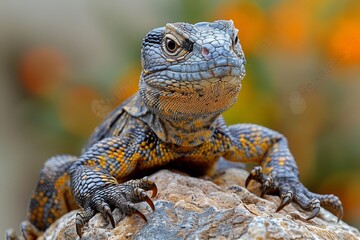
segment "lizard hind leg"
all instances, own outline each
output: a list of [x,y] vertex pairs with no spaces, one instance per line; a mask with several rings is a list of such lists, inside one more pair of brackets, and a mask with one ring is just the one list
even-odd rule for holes
[[[70,190],[70,178],[68,172],[69,168],[78,157],[66,155],[58,155],[47,160],[41,172],[39,180],[31,196],[28,208],[27,217],[29,224],[22,224],[21,227],[22,232],[25,238],[29,235],[36,237],[47,228],[61,216],[72,209],[78,208],[73,201]],[[28,227],[30,223],[32,227]]]
[[[65,155],[60,155],[48,159],[41,171],[39,180],[32,193],[27,210],[27,220],[21,223],[20,227],[23,237],[28,240],[33,240],[42,235],[45,230],[58,218],[70,210],[78,208],[73,201],[72,198],[69,186],[69,176],[67,172],[69,168],[78,157]],[[7,240],[13,240],[24,239],[18,237],[14,229],[8,229],[5,235]]]

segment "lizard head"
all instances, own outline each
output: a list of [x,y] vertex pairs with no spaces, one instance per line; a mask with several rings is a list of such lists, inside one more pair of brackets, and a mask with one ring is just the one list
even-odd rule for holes
[[157,28],[149,32],[143,41],[141,53],[142,71],[139,87],[141,96],[146,106],[153,112],[165,119],[182,119],[189,116],[218,115],[233,105],[237,99],[238,94],[241,88],[241,81],[245,75],[245,58],[239,42],[236,29],[232,21],[221,20],[213,22],[202,22],[194,24],[184,23],[168,23],[165,27]]

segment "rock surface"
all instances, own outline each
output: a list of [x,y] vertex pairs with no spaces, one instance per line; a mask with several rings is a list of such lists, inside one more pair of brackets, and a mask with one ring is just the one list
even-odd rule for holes
[[[338,223],[335,216],[323,209],[315,219],[309,221],[305,220],[309,213],[304,212],[294,204],[290,204],[278,213],[273,213],[280,202],[279,197],[266,195],[263,199],[259,197],[259,185],[255,183],[250,184],[249,191],[242,187],[248,174],[245,170],[237,169],[229,169],[218,173],[211,179],[205,179],[195,178],[166,170],[162,170],[151,176],[158,186],[159,191],[158,195],[154,200],[156,209],[155,213],[144,203],[138,204],[139,210],[145,214],[148,219],[147,225],[139,216],[122,216],[115,210],[114,216],[118,223],[113,230],[98,213],[83,229],[83,239],[165,239],[169,240],[174,239],[360,239],[359,231],[343,222]],[[72,211],[61,218],[49,228],[41,239],[76,239],[75,222],[75,215],[77,211]]]

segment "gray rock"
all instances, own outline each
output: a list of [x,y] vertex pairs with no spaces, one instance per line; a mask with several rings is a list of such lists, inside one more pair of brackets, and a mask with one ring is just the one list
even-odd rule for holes
[[[205,179],[195,178],[166,170],[162,170],[151,176],[158,186],[159,193],[155,200],[156,211],[152,212],[146,204],[140,203],[139,208],[148,218],[147,224],[137,216],[123,216],[116,209],[114,213],[115,219],[118,223],[114,229],[98,214],[83,228],[83,239],[164,239],[168,240],[177,239],[360,239],[359,231],[343,222],[337,223],[337,218],[326,210],[322,209],[318,217],[309,221],[305,220],[309,213],[303,211],[294,204],[290,204],[278,213],[273,213],[280,202],[279,197],[266,195],[265,198],[259,198],[259,185],[255,183],[250,184],[249,191],[242,187],[248,174],[245,170],[237,169],[229,169],[217,173],[212,179]],[[61,218],[49,228],[41,239],[76,239],[75,220],[76,211],[72,211]]]

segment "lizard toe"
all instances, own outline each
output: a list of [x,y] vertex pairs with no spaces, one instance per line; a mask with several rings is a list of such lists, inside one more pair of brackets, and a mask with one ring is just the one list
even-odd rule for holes
[[131,180],[124,183],[125,185],[129,185],[134,187],[135,188],[137,187],[145,190],[146,191],[152,190],[152,194],[151,198],[152,198],[156,197],[158,190],[156,185],[154,181],[151,180],[146,176],[140,179]]
[[155,210],[155,206],[153,202],[149,197],[145,191],[146,190],[144,190],[140,188],[135,188],[134,190],[134,194],[136,194],[139,200],[140,199],[141,201],[145,201],[150,207],[154,212]]
[[82,236],[82,229],[89,220],[94,216],[95,216],[96,212],[93,208],[89,207],[87,207],[76,214],[75,224],[76,226],[76,231],[79,237],[81,238]]
[[245,187],[247,188],[250,182],[253,180],[257,181],[261,183],[263,181],[260,181],[264,178],[264,174],[261,166],[257,166],[253,168],[250,172],[250,173],[245,182]]
[[323,196],[319,198],[321,206],[322,206],[328,210],[329,210],[334,213],[337,216],[338,220],[337,220],[338,222],[342,219],[343,215],[343,209],[342,204],[340,200],[337,196],[331,194],[329,195],[321,195]]
[[262,186],[261,193],[260,197],[263,198],[266,193],[271,190],[273,184],[273,180],[271,176],[264,175],[263,177],[263,181]]
[[281,199],[282,199],[280,204],[276,210],[276,212],[277,212],[281,211],[284,207],[292,202],[293,196],[293,192],[292,190],[288,190],[286,193],[281,195]]
[[103,217],[107,222],[108,223],[110,223],[113,228],[115,228],[115,224],[114,217],[113,217],[111,209],[109,204],[104,201],[102,201],[98,203],[96,209],[97,207],[97,211],[100,212]]
[[310,205],[311,213],[306,220],[310,220],[314,218],[319,214],[320,210],[320,202],[319,200],[314,198],[310,200]]
[[321,195],[323,194],[317,194],[310,192],[309,192],[306,194],[310,197],[318,199],[320,201],[320,205],[331,212],[337,216],[337,220],[338,222],[342,219],[343,215],[343,208],[342,204],[340,200],[337,196],[331,194],[327,194]]

